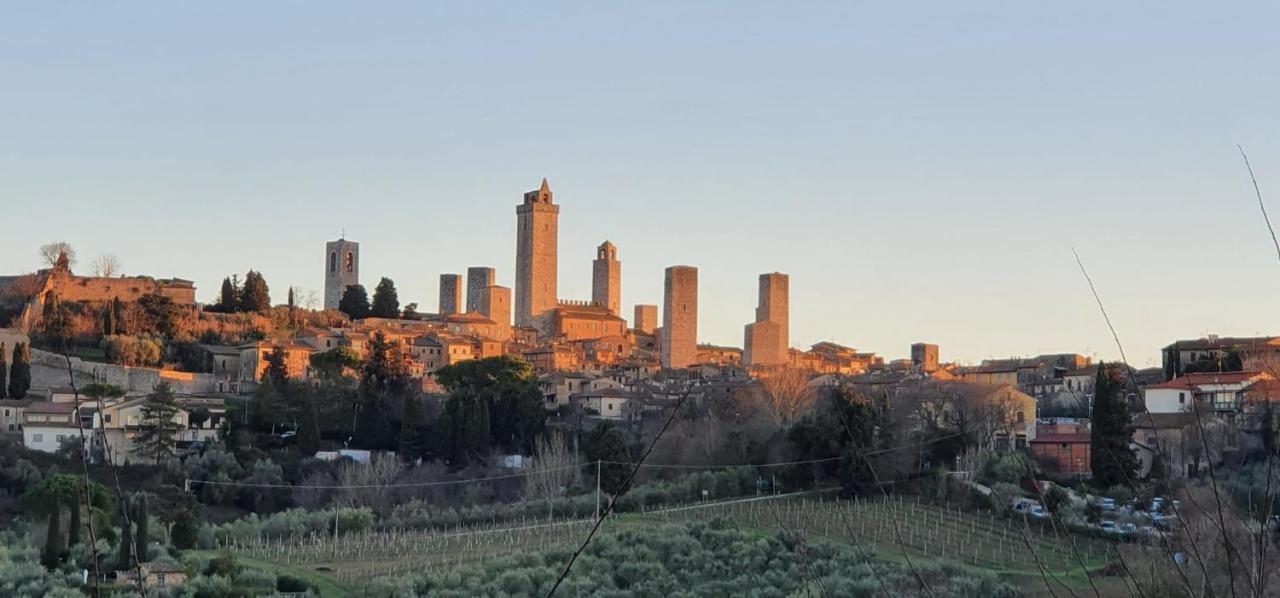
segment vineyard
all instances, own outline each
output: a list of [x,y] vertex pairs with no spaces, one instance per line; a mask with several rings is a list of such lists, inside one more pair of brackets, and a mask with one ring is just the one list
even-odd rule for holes
[[[656,509],[619,515],[607,522],[604,531],[667,523],[721,519],[770,533],[785,529],[810,539],[842,543],[892,559],[901,559],[904,546],[910,557],[947,561],[987,569],[1013,576],[1041,576],[1043,571],[1056,575],[1105,565],[1113,548],[1103,541],[1065,533],[1059,535],[1046,526],[1016,518],[967,512],[905,498],[866,500],[837,500],[818,492],[791,495],[767,496]],[[575,545],[583,539],[594,521],[588,519],[534,520],[463,526],[447,530],[397,530],[348,533],[335,537],[318,534],[269,541],[231,542],[221,547],[254,559],[331,578],[343,587],[381,576],[436,573],[497,557]]]

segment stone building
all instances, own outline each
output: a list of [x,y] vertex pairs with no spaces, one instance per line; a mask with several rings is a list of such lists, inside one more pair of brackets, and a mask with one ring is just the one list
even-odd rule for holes
[[547,331],[546,315],[557,306],[558,217],[560,207],[553,203],[553,196],[545,177],[539,189],[524,194],[523,203],[517,207],[517,247],[515,301],[515,322],[517,326],[533,326]]
[[498,324],[501,334],[498,338],[503,341],[511,338],[511,289],[503,286],[492,285],[480,290],[478,297],[478,304],[475,311],[485,316]]
[[493,267],[475,266],[467,268],[467,283],[466,312],[481,311],[482,295],[485,289],[496,285],[496,272]]
[[911,346],[911,362],[912,366],[926,373],[931,373],[938,370],[940,366],[939,361],[939,348],[937,344],[923,343],[916,343]]
[[789,275],[775,272],[759,275],[759,293],[755,321],[745,326],[744,353],[743,358],[747,365],[772,366],[785,365],[789,359]]
[[555,339],[571,341],[577,340],[598,338],[606,336],[623,336],[626,332],[626,321],[614,314],[605,306],[593,303],[570,301],[560,301],[557,308],[552,312],[550,334]]
[[663,329],[660,359],[663,367],[671,369],[686,368],[697,360],[697,324],[698,274],[696,266],[669,266],[665,271],[663,315]]
[[449,273],[440,274],[438,315],[443,316],[447,316],[459,312],[462,301],[462,283],[460,274]]
[[592,296],[592,302],[598,305],[603,305],[613,314],[617,316],[621,315],[620,289],[621,285],[621,265],[617,258],[617,248],[610,242],[606,240],[597,248],[597,256],[593,263]]
[[324,309],[337,309],[340,301],[347,287],[359,284],[359,243],[341,238],[340,239],[326,243],[326,256]]
[[658,324],[658,306],[650,304],[638,304],[634,306],[634,315],[633,328],[639,332],[648,335],[653,335]]

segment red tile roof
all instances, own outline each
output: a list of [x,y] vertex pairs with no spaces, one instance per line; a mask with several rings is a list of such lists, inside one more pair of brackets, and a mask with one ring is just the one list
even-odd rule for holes
[[1263,372],[1212,372],[1210,373],[1191,373],[1185,374],[1181,377],[1161,383],[1147,386],[1148,389],[1187,389],[1203,385],[1220,384],[1239,384],[1255,378],[1270,378]]

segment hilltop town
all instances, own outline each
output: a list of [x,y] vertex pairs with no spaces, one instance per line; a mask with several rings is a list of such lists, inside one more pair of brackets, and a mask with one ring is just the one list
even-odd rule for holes
[[[174,560],[185,551],[219,549],[236,556],[324,566],[335,573],[284,584],[313,590],[414,573],[414,561],[395,551],[368,558],[322,536],[346,533],[350,542],[401,542],[392,530],[413,529],[426,542],[454,524],[506,535],[501,546],[485,543],[477,555],[501,556],[524,547],[552,548],[573,535],[550,540],[515,524],[535,511],[571,527],[601,516],[600,506],[638,513],[716,504],[718,516],[759,523],[755,499],[829,493],[873,502],[855,515],[864,540],[881,545],[895,541],[919,557],[1006,567],[1026,557],[1055,561],[1059,573],[1102,570],[1111,560],[1099,540],[1132,544],[1132,559],[1154,558],[1139,547],[1179,541],[1208,513],[1175,507],[1204,494],[1215,471],[1257,479],[1258,457],[1277,453],[1274,405],[1280,337],[1183,339],[1164,347],[1159,368],[1137,369],[1072,352],[987,360],[975,366],[946,363],[937,344],[912,343],[909,359],[891,360],[830,341],[795,349],[790,340],[790,276],[777,272],[759,274],[758,303],[738,348],[699,343],[698,267],[678,264],[665,269],[662,304],[621,305],[623,273],[618,247],[605,239],[592,260],[591,298],[566,300],[557,294],[559,205],[546,179],[517,205],[515,290],[498,285],[494,266],[441,274],[435,312],[400,302],[393,280],[361,278],[359,242],[342,238],[324,243],[322,304],[306,308],[290,287],[285,304],[273,302],[266,278],[257,271],[223,279],[216,303],[199,304],[193,280],[121,275],[99,262],[92,276],[76,274],[74,248],[63,242],[41,248],[47,267],[30,274],[0,277],[0,372],[0,436],[19,463],[53,459],[47,483],[79,484],[74,463],[105,486],[125,467],[131,481],[120,506],[122,539],[103,547],[120,555],[89,568],[78,537],[63,538],[59,511],[29,511],[47,518],[45,566],[81,566],[96,582],[155,589],[208,579],[212,560],[194,568]],[[1084,547],[1077,563],[1064,556],[1062,536],[1026,554],[1000,553],[1027,523],[1060,525]],[[19,477],[11,464],[1,477],[14,498],[55,491]],[[944,535],[948,525],[977,527],[996,544],[967,544]],[[796,526],[831,515],[804,501],[773,517],[799,517]],[[160,509],[167,532],[159,538],[127,516],[146,517],[147,508]],[[285,534],[267,531],[303,509],[321,517]],[[943,521],[906,544],[898,536],[914,517]],[[979,582],[1005,591],[1035,578],[989,576]],[[906,520],[897,510],[908,496],[913,502]]]

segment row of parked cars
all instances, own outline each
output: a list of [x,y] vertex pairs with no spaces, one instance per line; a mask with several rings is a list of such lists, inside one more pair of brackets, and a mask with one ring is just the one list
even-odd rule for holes
[[[1106,497],[1090,498],[1105,514],[1103,519],[1097,524],[1097,528],[1105,533],[1123,536],[1136,535],[1150,536],[1176,527],[1178,519],[1176,513],[1181,504],[1177,499],[1170,502],[1164,497],[1154,497],[1149,505],[1137,503],[1121,504],[1114,499]],[[1013,512],[1037,519],[1049,518],[1052,514],[1038,501],[1019,497],[1010,505]],[[1129,521],[1116,521],[1117,515]]]

